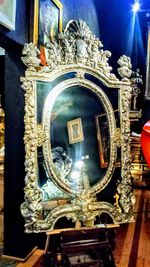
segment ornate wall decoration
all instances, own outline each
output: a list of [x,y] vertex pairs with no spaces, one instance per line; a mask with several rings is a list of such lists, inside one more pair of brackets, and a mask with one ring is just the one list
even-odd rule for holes
[[[25,92],[25,130],[24,139],[26,156],[25,157],[25,168],[26,172],[25,183],[25,200],[21,206],[21,211],[25,219],[25,232],[38,232],[53,228],[56,222],[64,216],[75,221],[81,220],[86,226],[90,222],[94,223],[95,218],[103,213],[108,214],[112,219],[114,223],[123,223],[133,221],[133,208],[135,199],[132,192],[130,168],[130,123],[129,121],[132,90],[131,82],[129,78],[131,74],[131,63],[129,58],[125,56],[121,57],[118,62],[120,66],[118,71],[122,78],[121,82],[112,72],[112,68],[109,64],[109,59],[111,53],[102,49],[103,46],[100,40],[94,36],[85,22],[80,20],[76,21],[70,21],[63,32],[58,35],[53,42],[46,43],[47,66],[40,66],[39,51],[35,45],[31,44],[25,44],[22,60],[28,68],[22,81],[22,86]],[[108,145],[107,149],[108,157],[108,167],[102,170],[99,165],[97,146],[97,139],[95,121],[95,116],[101,112],[105,112],[106,116],[106,124],[108,135]],[[112,198],[117,193],[118,198],[117,203],[97,200],[97,196],[109,185],[110,181],[115,181],[114,170],[117,157],[117,147],[121,148],[121,176],[115,192],[112,192]],[[66,198],[66,204],[58,205],[54,208],[52,208],[51,188],[48,193],[49,197],[47,204],[47,210],[43,210],[43,188],[47,186],[47,181],[54,184],[61,192],[58,194]],[[74,144],[68,143],[68,138],[66,128],[67,122],[82,117],[84,137]],[[118,129],[111,100],[112,96],[112,92],[115,92],[117,107],[119,114],[119,127]],[[39,161],[39,155],[42,155],[42,161]],[[92,135],[88,136],[93,130]]]

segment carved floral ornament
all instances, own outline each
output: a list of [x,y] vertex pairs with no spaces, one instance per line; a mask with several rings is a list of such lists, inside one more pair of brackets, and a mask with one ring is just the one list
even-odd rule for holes
[[[26,172],[25,183],[25,199],[21,206],[21,212],[25,220],[25,232],[34,232],[45,231],[53,228],[58,219],[64,216],[75,221],[80,220],[86,225],[91,221],[104,212],[110,215],[114,223],[120,223],[133,221],[134,196],[132,192],[130,168],[130,131],[129,114],[132,91],[131,83],[129,79],[132,72],[131,59],[123,55],[118,61],[119,66],[118,71],[122,79],[121,81],[111,72],[112,68],[108,62],[111,55],[109,51],[101,49],[103,46],[100,40],[94,36],[85,22],[80,20],[76,21],[70,21],[67,25],[63,33],[59,34],[53,42],[45,43],[47,64],[46,66],[41,66],[39,57],[40,53],[39,49],[33,43],[25,44],[23,51],[23,55],[22,60],[27,67],[25,77],[21,78],[23,84],[22,86],[25,92],[25,118],[24,116],[25,128],[24,140],[25,146],[25,168]],[[106,174],[102,180],[90,188],[81,190],[79,193],[71,190],[64,176],[60,181],[52,159],[58,153],[51,148],[49,133],[49,121],[56,116],[45,108],[43,112],[43,124],[38,124],[36,118],[37,107],[36,102],[36,81],[50,82],[63,75],[74,71],[74,78],[65,81],[55,86],[49,96],[51,103],[54,101],[53,95],[58,94],[70,86],[81,85],[88,89],[100,99],[106,111],[111,137],[110,162]],[[43,217],[43,212],[42,191],[37,182],[38,165],[37,154],[38,147],[42,147],[48,175],[52,174],[52,179],[56,187],[61,188],[68,196],[68,200],[66,204],[58,206],[51,210]],[[110,181],[114,171],[117,147],[121,147],[121,178],[116,188],[117,200],[117,205],[102,201],[97,201],[97,195],[107,186]],[[101,88],[85,78],[86,73],[92,75],[111,89],[118,88],[120,96],[119,100],[120,122],[120,128],[116,128],[113,109],[108,98]],[[67,161],[66,155],[64,169],[68,172],[71,162]]]
[[[76,21],[70,21],[67,25],[63,33],[58,34],[54,42],[50,42],[45,44],[46,50],[47,66],[41,67],[41,71],[48,72],[53,70],[57,68],[62,65],[79,64],[94,68],[100,71],[110,79],[116,81],[118,80],[115,75],[111,73],[112,69],[108,62],[111,56],[111,52],[107,50],[102,49],[103,46],[100,40],[93,35],[89,28],[84,21],[80,20]],[[22,60],[29,70],[36,71],[36,69],[40,64],[40,60],[39,58],[40,52],[36,45],[32,43],[26,43],[23,50],[23,55]],[[124,81],[128,81],[128,79],[132,73],[132,67],[130,58],[124,55],[117,61],[121,68],[118,68],[118,72]]]

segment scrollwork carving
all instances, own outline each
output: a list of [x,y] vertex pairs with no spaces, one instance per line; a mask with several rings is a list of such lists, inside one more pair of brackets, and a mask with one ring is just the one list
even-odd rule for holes
[[25,93],[25,108],[26,106],[24,120],[25,126],[25,130],[24,141],[26,153],[25,156],[25,169],[26,173],[25,182],[25,186],[24,190],[25,198],[24,196],[25,201],[21,206],[21,212],[25,219],[26,225],[25,223],[26,231],[26,232],[31,231],[33,230],[33,226],[38,219],[40,218],[42,206],[41,203],[42,197],[42,193],[36,182],[36,176],[35,169],[37,169],[36,154],[37,138],[35,119],[35,115],[34,92],[34,85],[32,81],[26,79],[22,79],[23,83],[22,88],[24,89]]
[[116,128],[114,139],[115,142],[118,148],[119,147],[121,146],[121,132],[120,128]]
[[118,185],[117,190],[118,193],[120,198],[119,199],[119,203],[122,209],[125,214],[133,214],[133,208],[135,200],[132,190],[131,178],[131,174],[130,170],[131,166],[130,149],[130,126],[129,113],[131,100],[132,94],[132,87],[130,86],[128,87],[124,87],[124,88],[121,93],[121,100],[122,98],[121,109],[122,113],[121,114],[122,136],[121,144],[122,150],[122,160],[121,158],[122,166],[122,174],[121,172],[122,179],[120,184]]
[[42,125],[41,124],[37,124],[37,145],[38,147],[42,146],[43,142],[44,142],[46,137],[45,137]]
[[72,200],[69,204],[57,207],[48,214],[45,220],[46,221],[40,220],[35,224],[35,232],[39,232],[46,229],[53,230],[54,226],[58,219],[64,217],[65,215],[68,219],[72,219],[73,222],[82,221],[85,226],[88,225],[89,221],[94,222],[96,216],[100,216],[104,213],[109,215],[112,219],[115,224],[130,222],[134,221],[133,215],[128,216],[128,215],[121,212],[120,208],[117,207],[107,202],[98,202],[94,196],[94,198],[90,196],[90,194],[86,191],[85,190],[82,194],[75,199]]
[[[108,62],[111,55],[111,51],[101,49],[103,46],[100,40],[94,36],[85,22],[81,20],[73,20],[68,23],[63,33],[58,34],[58,35],[53,43],[51,42],[45,44],[46,54],[47,66],[41,67],[41,71],[46,72],[52,71],[52,70],[57,68],[62,65],[75,64],[80,64],[82,65],[96,68],[107,77],[112,80],[117,80],[116,76],[111,73],[112,69]],[[29,70],[35,70],[38,65],[39,67],[40,61],[38,58],[39,52],[38,48],[34,44],[30,43],[31,44],[25,44],[23,51],[23,54],[27,56],[22,58],[22,60],[27,67],[29,67]]]

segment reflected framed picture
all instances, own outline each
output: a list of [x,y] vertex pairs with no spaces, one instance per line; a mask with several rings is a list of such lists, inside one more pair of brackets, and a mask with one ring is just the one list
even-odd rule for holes
[[[97,136],[99,153],[100,165],[101,168],[107,168],[110,155],[110,139],[109,128],[106,113],[101,113],[103,114],[100,114],[95,117],[96,123]],[[121,158],[121,154],[118,150],[117,161],[115,165],[116,167],[120,167],[121,161],[120,156]],[[119,127],[121,127],[118,125],[119,121],[119,114],[118,110],[114,110],[114,112],[116,120],[116,126]]]
[[1,0],[0,3],[0,23],[6,27],[11,30],[15,30],[15,26],[16,12],[16,0]]
[[33,43],[38,44],[39,47],[41,52],[41,63],[46,66],[46,53],[45,44],[47,44],[51,41],[52,43],[54,40],[55,35],[62,31],[62,14],[63,6],[60,0],[34,0],[34,20],[33,25],[34,23],[33,32]]
[[97,137],[98,143],[99,155],[100,163],[100,167],[102,168],[106,168],[108,166],[109,152],[110,147],[109,138],[109,131],[107,117],[105,113],[103,114],[98,115],[95,117],[96,121]]
[[78,118],[67,122],[68,135],[69,139],[69,144],[72,144],[83,141],[84,139],[83,130],[81,118]]

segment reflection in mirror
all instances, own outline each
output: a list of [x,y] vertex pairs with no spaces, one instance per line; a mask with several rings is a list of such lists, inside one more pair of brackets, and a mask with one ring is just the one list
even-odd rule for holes
[[[95,116],[100,113],[104,112],[103,107],[99,100],[94,93],[82,87],[72,87],[65,90],[58,96],[52,111],[54,115],[52,121],[51,134],[51,138],[52,148],[60,147],[66,152],[72,163],[72,166],[70,166],[70,172],[66,174],[67,178],[71,184],[77,184],[84,188],[88,186],[91,186],[97,182],[103,177],[105,170],[102,170],[99,163],[98,144],[96,129]],[[80,176],[82,171],[87,172],[86,177],[87,181],[81,181],[81,178],[78,177],[76,182],[75,173],[76,170],[80,173],[76,176]],[[106,121],[106,127],[108,132],[109,132],[107,120]],[[62,170],[60,170],[60,171],[62,175]]]
[[[96,115],[96,119],[97,135],[98,145],[99,153],[100,167],[103,168],[107,168],[109,163],[110,157],[110,135],[109,130],[107,117],[105,112],[100,114]],[[120,127],[120,121],[119,110],[114,110],[115,120],[117,129],[121,128]],[[117,149],[117,160],[115,166],[115,167],[119,167],[121,163],[121,154],[119,146]]]
[[[58,172],[60,179],[65,179],[71,188],[79,193],[84,189],[87,189],[103,179],[103,178],[107,170],[101,167],[99,153],[99,142],[98,127],[102,127],[96,122],[97,115],[105,112],[102,104],[95,93],[88,89],[81,86],[72,86],[60,93],[53,106],[51,114],[51,128],[50,132],[52,155],[53,162]],[[47,173],[45,163],[44,168],[47,175],[47,182],[42,186],[42,190],[44,190],[44,201],[48,195],[50,200],[55,195],[48,192],[52,192],[51,188],[52,184],[51,179]],[[105,134],[107,138],[107,147],[105,147],[107,155],[108,162],[110,157],[109,136],[110,137],[107,116],[105,116]],[[67,198],[66,194],[60,191],[60,197]],[[57,192],[58,193],[59,188],[56,188]]]

